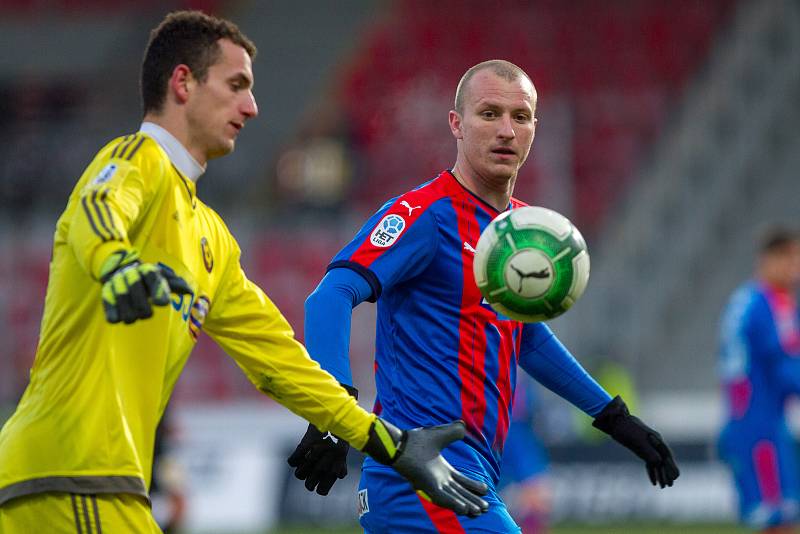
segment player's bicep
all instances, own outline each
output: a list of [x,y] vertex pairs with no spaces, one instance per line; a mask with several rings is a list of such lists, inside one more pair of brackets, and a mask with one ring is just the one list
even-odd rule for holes
[[271,392],[270,379],[275,361],[282,359],[307,358],[305,350],[295,338],[292,328],[279,310],[260,288],[247,279],[239,266],[233,267],[234,273],[228,275],[225,285],[219,288],[211,304],[203,328],[206,333],[233,359],[256,387],[266,392]]
[[247,279],[238,263],[238,257],[230,272],[225,273],[226,283],[218,291],[205,322],[204,329],[209,335],[236,363],[257,388],[321,429],[330,430],[358,447],[363,446],[373,417],[359,408],[355,400],[340,387],[331,375],[320,368],[319,364],[310,358],[302,344],[295,339],[293,330],[286,319],[260,288]]
[[130,229],[138,220],[155,194],[154,184],[158,182],[158,176],[146,180],[141,168],[126,161],[112,161],[105,164],[100,170],[85,178],[78,185],[72,199],[74,206],[69,224],[68,240],[79,261],[87,271],[96,275],[98,264],[111,253],[122,248],[130,248],[129,237]]

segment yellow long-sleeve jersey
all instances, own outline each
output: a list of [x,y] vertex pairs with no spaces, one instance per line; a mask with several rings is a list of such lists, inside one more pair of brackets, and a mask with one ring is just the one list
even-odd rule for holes
[[[0,503],[28,494],[53,491],[77,493],[131,493],[148,497],[155,430],[176,381],[202,329],[230,355],[259,389],[324,430],[329,430],[359,448],[365,445],[374,416],[363,410],[307,353],[280,312],[257,286],[247,279],[241,267],[239,246],[219,216],[196,197],[195,184],[180,173],[162,147],[150,136],[141,132],[116,139],[104,147],[82,175],[57,223],[39,344],[28,386],[16,410],[0,432]],[[160,262],[170,267],[193,287],[193,295],[172,296],[171,306],[155,307],[153,317],[128,325],[110,325],[104,316],[97,273],[108,254],[123,248],[136,248],[143,262]]]

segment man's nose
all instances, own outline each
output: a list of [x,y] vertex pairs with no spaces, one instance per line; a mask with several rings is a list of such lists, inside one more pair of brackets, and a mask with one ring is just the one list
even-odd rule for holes
[[513,139],[515,136],[515,132],[513,126],[511,117],[506,115],[502,115],[500,123],[500,128],[498,132],[498,137],[506,139]]
[[254,97],[251,92],[242,107],[241,111],[246,118],[249,119],[256,117],[258,114],[258,107]]

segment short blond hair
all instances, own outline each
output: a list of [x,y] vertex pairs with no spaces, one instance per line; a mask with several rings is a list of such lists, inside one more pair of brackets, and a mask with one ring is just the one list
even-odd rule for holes
[[518,79],[522,77],[526,78],[533,87],[533,82],[524,70],[509,61],[498,59],[493,59],[476,64],[465,72],[458,84],[456,91],[454,104],[456,113],[463,114],[463,109],[465,96],[468,84],[475,74],[486,69],[491,69],[494,74],[505,79],[510,82]]

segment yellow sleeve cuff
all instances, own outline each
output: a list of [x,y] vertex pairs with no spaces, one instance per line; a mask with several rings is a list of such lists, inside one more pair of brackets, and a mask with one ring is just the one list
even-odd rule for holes
[[93,252],[89,263],[91,276],[95,279],[99,281],[102,266],[111,254],[120,250],[128,250],[131,248],[130,244],[118,241],[110,241],[102,243],[95,248]]

